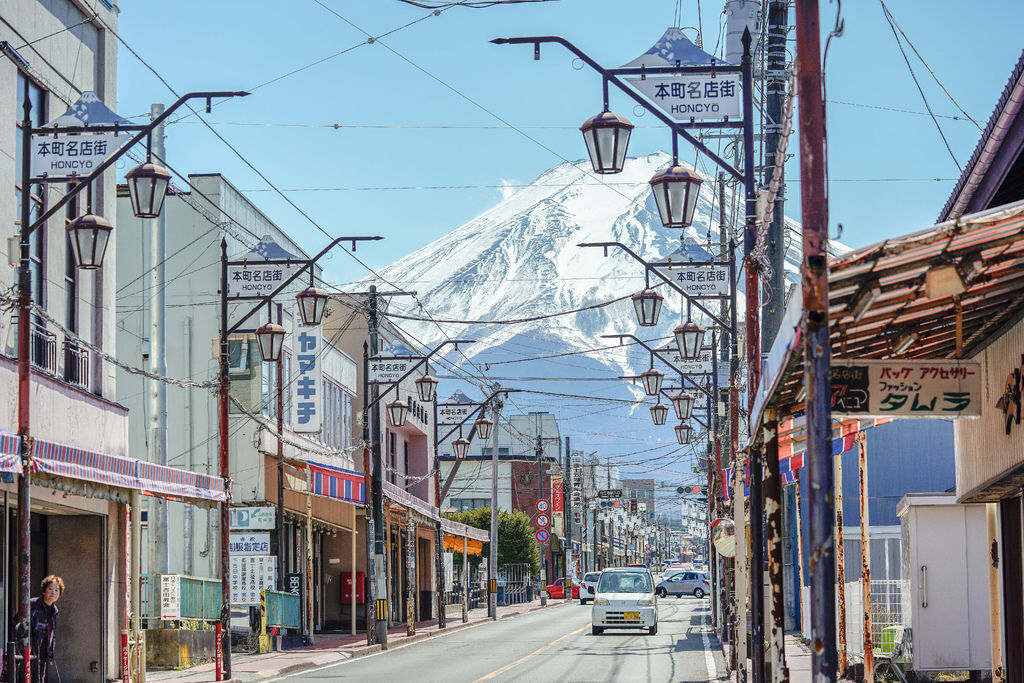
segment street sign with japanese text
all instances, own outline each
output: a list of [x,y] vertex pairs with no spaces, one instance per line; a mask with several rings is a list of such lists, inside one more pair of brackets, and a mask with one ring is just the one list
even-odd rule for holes
[[87,176],[100,164],[118,149],[123,141],[127,140],[129,136],[110,133],[89,133],[87,134],[37,134],[32,136],[31,171],[33,178],[47,181],[66,180],[70,178]]
[[660,351],[668,362],[673,365],[676,369],[685,374],[710,374],[713,370],[713,361],[711,349],[702,350],[695,359],[684,359],[674,346]]
[[607,489],[605,490],[598,490],[598,497],[604,499],[622,498],[622,489]]
[[242,533],[236,532],[231,533],[230,538],[230,552],[232,556],[251,555],[268,555],[270,552],[270,534],[268,530],[267,532],[246,532]]
[[688,121],[692,119],[723,119],[727,117],[734,120],[742,118],[742,105],[739,73],[709,73],[647,76],[646,78],[634,77],[626,79],[635,89],[677,121]]
[[321,415],[323,407],[322,371],[323,343],[320,325],[303,325],[296,315],[293,327],[291,348],[294,360],[291,387],[292,412],[291,416],[292,430],[298,433],[315,433],[321,431]]
[[266,555],[252,556],[231,556],[230,561],[231,605],[260,605],[260,590],[276,590],[277,571],[275,555]]
[[654,267],[658,272],[678,286],[688,295],[695,298],[729,296],[730,292],[729,270],[726,265],[718,264],[674,264],[670,266],[662,265]]
[[831,411],[833,415],[873,417],[933,417],[938,418],[981,417],[982,376],[980,363],[969,361],[941,361],[861,360],[833,359],[831,371]]
[[181,614],[180,601],[180,576],[173,574],[169,575],[160,575],[160,620],[172,620],[180,618]]
[[369,359],[369,382],[386,384],[396,382],[413,369],[413,368],[421,359],[413,357],[374,357]]
[[439,403],[437,406],[437,424],[440,426],[453,426],[458,425],[468,418],[471,413],[478,406],[474,404],[453,404]]
[[236,507],[230,508],[230,530],[268,530],[276,528],[276,511],[274,507],[264,506],[266,507]]
[[228,298],[268,296],[290,276],[291,266],[283,263],[261,264],[257,262],[244,265],[228,265]]

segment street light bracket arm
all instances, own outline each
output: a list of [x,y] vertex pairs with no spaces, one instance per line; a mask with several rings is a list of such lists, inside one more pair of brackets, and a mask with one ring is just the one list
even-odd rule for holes
[[[653,105],[620,80],[614,70],[605,69],[585,53],[569,41],[559,36],[535,36],[531,37],[515,37],[492,39],[493,44],[534,44],[535,48],[534,58],[539,60],[539,49],[541,43],[555,43],[563,46],[583,62],[599,73],[607,82],[612,84],[671,129],[675,135],[682,137],[706,156],[713,160],[720,168],[741,182],[745,179],[745,175],[716,154],[705,145],[687,132],[684,128]],[[675,70],[684,74],[689,67],[678,66]],[[706,67],[699,67],[700,71],[704,71]]]
[[475,343],[475,340],[458,339],[454,340],[446,340],[430,351],[427,355],[420,358],[418,362],[397,380],[388,384],[386,388],[373,400],[364,406],[363,411],[364,413],[377,404],[393,389],[396,389],[403,381],[409,377],[419,368],[424,365],[443,348],[448,345],[454,345],[457,349],[459,344],[468,344]]
[[[630,339],[650,352],[651,354],[680,375],[681,378],[710,398],[714,396],[701,385],[692,379],[684,372],[663,357],[660,351],[650,346],[642,340],[631,334],[607,334],[600,337],[603,338],[618,338],[621,344],[624,338]],[[620,377],[620,379],[636,379],[638,378]]]
[[628,247],[620,242],[596,242],[590,243],[577,243],[577,247],[598,247],[604,249],[605,256],[608,256],[608,247],[615,247],[624,251],[635,260],[643,265],[648,273],[652,273],[685,299],[687,303],[695,307],[707,316],[727,334],[730,334],[730,325],[726,323],[708,309],[697,299],[688,294],[671,279],[649,264],[642,258]]

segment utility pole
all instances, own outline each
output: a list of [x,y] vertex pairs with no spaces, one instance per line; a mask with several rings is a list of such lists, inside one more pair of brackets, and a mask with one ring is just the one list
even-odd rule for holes
[[[158,217],[148,220],[150,237],[149,262],[149,276],[150,296],[149,371],[157,376],[167,376],[166,352],[166,291],[165,282],[166,212],[161,211]],[[167,464],[167,406],[166,383],[155,380],[149,380],[149,461],[163,466]],[[152,575],[169,573],[167,502],[157,497],[147,497],[149,510],[149,571]],[[164,127],[162,123],[155,127],[152,133],[152,153],[159,160],[165,160]],[[164,113],[164,104],[151,104],[151,120],[156,121]],[[186,539],[191,538],[191,527],[186,525]]]
[[[565,520],[565,535],[568,542],[565,565],[565,574],[568,579],[574,575],[573,566],[573,547],[572,518],[574,514],[572,500],[575,483],[572,477],[573,462],[570,447],[570,436],[565,436],[566,469],[566,492],[568,496],[568,505],[566,505],[566,496],[563,494],[563,505]],[[571,600],[571,584],[565,597]]]
[[[543,500],[544,496],[543,479],[544,475],[542,438],[539,426],[536,441],[536,447],[538,475],[538,501]],[[547,558],[547,554],[543,544],[539,543],[541,559],[540,574],[541,589],[540,596],[541,607],[547,604],[546,596],[547,574],[546,576]]]
[[[772,683],[788,683],[789,673],[786,664],[784,640],[785,612],[783,591],[784,571],[782,528],[782,488],[778,448],[778,424],[776,411],[766,411],[764,436],[767,477],[764,490],[770,594],[770,659]],[[788,0],[771,0],[769,4],[766,47],[767,69],[765,105],[768,121],[764,129],[765,153],[764,184],[770,186],[776,167],[774,161],[781,137],[787,76],[786,71],[786,44],[788,29]],[[762,308],[763,337],[762,351],[768,353],[780,328],[785,309],[785,285],[784,272],[785,252],[784,177],[780,175],[767,242],[769,265]]]
[[[367,603],[375,606],[374,622],[375,642],[381,645],[383,649],[387,649],[388,628],[387,589],[386,582],[383,501],[383,484],[380,435],[379,387],[373,383],[372,390],[373,405],[370,416],[372,459],[373,533],[374,552],[369,572],[371,588],[371,597]],[[371,356],[379,354],[379,327],[377,287],[371,284],[369,290],[368,333]]]
[[502,404],[496,393],[501,385],[494,385],[495,395],[492,401],[492,408],[494,419],[494,424],[492,430],[492,458],[490,534],[488,568],[488,616],[492,619],[497,620],[497,559],[498,523],[498,438],[500,415]]
[[804,369],[808,450],[806,463],[809,482],[809,556],[815,559],[810,563],[810,606],[812,653],[812,679],[816,681],[835,681],[837,676],[835,584],[835,540],[833,530],[834,507],[829,390],[831,351],[829,336],[829,288],[827,268],[828,208],[825,189],[824,140],[825,106],[822,90],[819,8],[817,0],[796,0],[797,60],[797,85],[801,100],[799,119],[801,206],[803,229],[802,297],[805,318]]

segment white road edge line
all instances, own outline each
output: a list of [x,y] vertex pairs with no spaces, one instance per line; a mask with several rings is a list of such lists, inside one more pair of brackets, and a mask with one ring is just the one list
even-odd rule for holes
[[710,642],[708,637],[707,628],[711,626],[709,614],[705,613],[704,628],[702,631],[702,637],[706,667],[708,672],[708,680],[713,681],[718,680],[718,674]]

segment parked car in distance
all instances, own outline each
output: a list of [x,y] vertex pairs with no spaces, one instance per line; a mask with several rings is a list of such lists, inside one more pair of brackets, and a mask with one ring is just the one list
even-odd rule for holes
[[565,599],[565,589],[566,583],[571,581],[571,599],[579,599],[580,584],[575,580],[562,577],[552,583],[547,585],[548,596],[553,599]]
[[675,571],[666,573],[665,578],[657,585],[657,593],[660,598],[669,595],[674,595],[678,596],[691,594],[698,598],[702,598],[710,592],[710,583],[707,575],[701,572],[687,571]]
[[596,593],[596,588],[601,572],[587,572],[584,576],[581,582],[578,596],[581,604],[585,605],[588,600],[593,601]]
[[656,635],[658,627],[657,597],[652,576],[646,569],[636,568],[611,568],[603,571],[598,582],[596,595],[592,609],[592,635],[601,635],[608,628],[640,629],[646,627],[651,635]]

